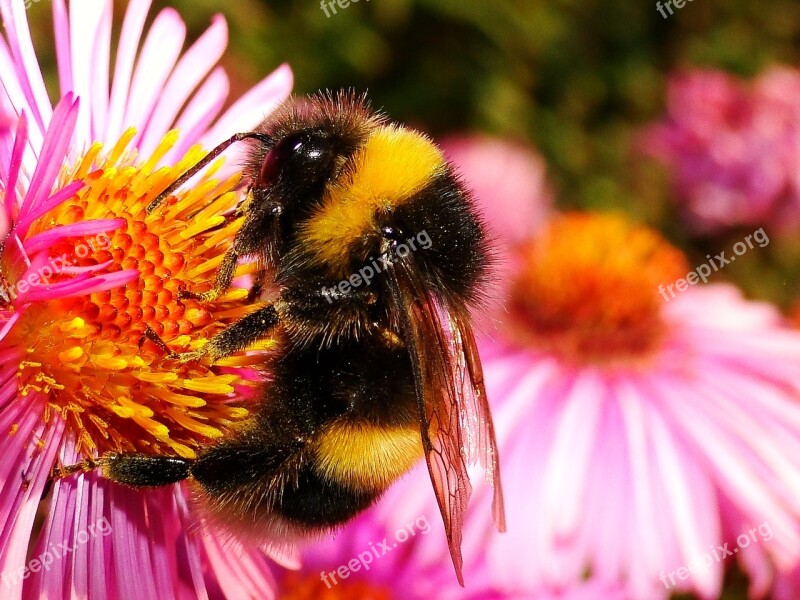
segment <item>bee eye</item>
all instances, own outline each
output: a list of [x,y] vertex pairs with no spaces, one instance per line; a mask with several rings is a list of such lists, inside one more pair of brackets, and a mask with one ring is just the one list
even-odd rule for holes
[[266,184],[274,181],[279,177],[283,176],[290,179],[302,177],[315,179],[314,174],[321,178],[326,176],[332,161],[332,149],[326,137],[320,132],[306,131],[289,135],[279,141],[266,156],[259,177],[259,184]]
[[381,229],[382,236],[387,239],[393,241],[397,241],[401,240],[403,235],[402,231],[398,228],[394,226],[383,226]]

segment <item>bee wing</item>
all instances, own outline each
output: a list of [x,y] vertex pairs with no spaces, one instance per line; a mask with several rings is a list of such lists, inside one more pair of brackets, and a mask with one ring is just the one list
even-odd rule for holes
[[467,468],[473,458],[477,458],[486,466],[487,478],[496,487],[493,508],[495,521],[500,531],[505,529],[503,506],[495,439],[474,338],[466,316],[448,312],[428,291],[419,278],[415,269],[404,260],[399,260],[389,272],[389,280],[398,315],[400,330],[408,347],[414,373],[417,402],[420,416],[422,444],[437,501],[443,518],[450,552],[459,582],[463,586],[463,561],[461,550],[463,520],[472,489]]
[[466,314],[456,312],[451,315],[452,325],[451,329],[454,333],[454,356],[463,364],[455,372],[466,374],[465,380],[462,384],[463,398],[461,414],[463,427],[467,440],[466,448],[472,451],[470,458],[471,462],[478,462],[483,468],[487,483],[493,486],[494,494],[492,508],[494,522],[498,530],[502,532],[506,530],[504,503],[499,467],[498,451],[493,422],[486,392],[482,368],[474,335]]

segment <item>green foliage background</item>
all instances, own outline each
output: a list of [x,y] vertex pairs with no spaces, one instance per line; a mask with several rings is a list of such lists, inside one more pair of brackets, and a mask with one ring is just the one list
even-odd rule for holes
[[[733,232],[725,238],[691,241],[675,216],[670,187],[664,172],[631,150],[631,138],[639,126],[663,115],[666,76],[678,68],[713,67],[750,77],[772,63],[799,64],[800,4],[794,0],[772,0],[767,4],[744,0],[690,0],[666,20],[656,9],[655,0],[361,0],[327,18],[316,0],[289,2],[274,0],[172,0],[155,4],[177,6],[196,37],[207,25],[212,15],[222,11],[231,26],[231,41],[225,64],[234,77],[234,92],[243,91],[282,62],[289,62],[295,72],[297,93],[351,86],[369,91],[375,105],[382,107],[394,118],[417,125],[437,135],[455,131],[478,130],[528,141],[546,157],[562,208],[619,209],[657,227],[689,253],[692,264],[700,264],[708,252],[726,249],[751,231]],[[777,240],[771,235],[771,245],[728,268],[722,277],[736,281],[753,297],[773,300],[786,308],[800,295],[794,282],[800,263],[800,245],[790,239]]]
[[[233,79],[233,99],[284,61],[290,63],[295,73],[297,94],[341,86],[368,89],[374,103],[394,117],[439,135],[456,131],[480,130],[529,142],[546,157],[562,208],[619,209],[655,226],[688,252],[695,265],[702,263],[707,252],[728,249],[748,232],[731,232],[728,237],[703,240],[690,239],[675,214],[666,174],[631,151],[631,140],[638,127],[663,115],[666,76],[678,68],[713,67],[750,77],[771,63],[800,64],[800,1],[775,0],[765,3],[743,0],[691,0],[667,20],[660,15],[653,0],[360,0],[326,18],[317,0],[287,1],[279,0],[155,0],[156,7],[176,6],[189,25],[191,38],[202,33],[214,13],[223,12],[232,31],[225,65]],[[727,268],[721,277],[733,280],[752,295],[788,306],[800,295],[797,280],[800,245],[792,239],[771,239],[770,246]],[[34,30],[40,26],[42,36],[50,34],[50,8],[42,1],[30,8]],[[733,572],[725,599],[746,598],[744,577]]]

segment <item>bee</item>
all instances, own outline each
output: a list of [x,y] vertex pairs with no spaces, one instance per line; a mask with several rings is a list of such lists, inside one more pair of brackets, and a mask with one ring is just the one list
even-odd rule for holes
[[467,469],[470,462],[481,461],[494,488],[493,516],[498,529],[504,530],[505,522],[495,437],[469,312],[484,290],[490,259],[490,245],[470,194],[436,145],[425,135],[391,122],[371,109],[365,97],[344,91],[290,100],[254,131],[236,134],[213,150],[154,200],[147,210],[154,211],[181,186],[235,142],[250,143],[243,171],[246,193],[235,214],[243,219],[207,293],[183,292],[183,296],[211,302],[230,286],[239,260],[257,260],[252,296],[260,296],[265,283],[277,290],[273,300],[223,330],[197,351],[177,355],[151,330],[146,335],[177,360],[221,359],[272,336],[279,341],[278,349],[263,360],[270,377],[245,424],[201,451],[196,459],[138,454],[108,454],[91,462],[108,479],[134,487],[163,486],[187,479],[212,521],[262,539],[283,539],[330,531],[371,505],[424,455],[458,579],[463,586],[461,544],[463,519],[472,489]]

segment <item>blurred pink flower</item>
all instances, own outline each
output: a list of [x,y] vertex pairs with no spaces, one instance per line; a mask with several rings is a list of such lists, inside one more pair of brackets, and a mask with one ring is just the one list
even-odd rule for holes
[[800,591],[800,565],[788,573],[782,573],[777,576],[771,599],[774,600],[796,600]]
[[800,218],[800,70],[772,67],[751,82],[745,82],[722,72],[712,71],[696,71],[674,76],[669,83],[666,116],[663,122],[646,128],[640,140],[643,149],[667,165],[675,182],[678,200],[684,208],[689,225],[701,233],[712,233],[739,225],[770,225],[775,228],[796,226]]
[[195,366],[169,373],[159,372],[160,359],[136,343],[146,322],[171,338],[203,339],[244,307],[230,298],[211,308],[174,305],[175,291],[184,279],[204,281],[225,246],[226,229],[215,212],[234,206],[235,165],[217,163],[157,215],[145,215],[143,206],[203,153],[201,148],[256,124],[290,93],[292,72],[283,65],[221,115],[228,91],[228,76],[216,65],[227,43],[227,26],[221,17],[184,53],[185,25],[173,9],[162,10],[145,32],[150,0],[129,3],[115,57],[113,84],[109,79],[112,1],[52,1],[61,99],[54,107],[47,94],[30,37],[24,0],[0,0],[6,36],[0,40],[0,104],[10,116],[8,128],[0,130],[0,176],[3,224],[12,224],[2,247],[0,318],[0,590],[1,598],[165,598],[274,597],[274,582],[264,552],[221,540],[195,523],[181,485],[143,493],[112,484],[91,473],[55,481],[48,496],[48,475],[57,462],[70,465],[104,450],[124,448],[189,454],[244,413],[231,402],[242,398],[249,370],[246,359],[223,368]]
[[543,158],[530,148],[520,143],[480,134],[450,136],[440,141],[444,152],[472,190],[482,211],[491,217],[488,223],[495,238],[503,243],[514,245],[527,239],[530,234],[544,224],[551,213],[553,202],[553,193],[546,177],[546,164]]
[[[751,576],[753,596],[770,588],[775,569],[788,569],[800,559],[800,377],[800,333],[787,327],[774,306],[744,300],[735,288],[725,285],[695,286],[674,297],[660,295],[658,285],[671,283],[689,271],[681,256],[655,232],[611,216],[572,214],[558,217],[527,248],[523,269],[508,286],[510,312],[501,341],[484,340],[482,354],[489,396],[493,403],[507,503],[508,534],[492,537],[485,547],[492,582],[501,589],[519,585],[528,590],[580,580],[587,570],[600,580],[624,582],[633,600],[653,600],[686,591],[708,599],[720,596],[724,569],[734,560],[716,549],[726,543],[734,550],[738,536],[761,526],[766,533],[734,553]],[[484,537],[490,531],[484,519]]]

